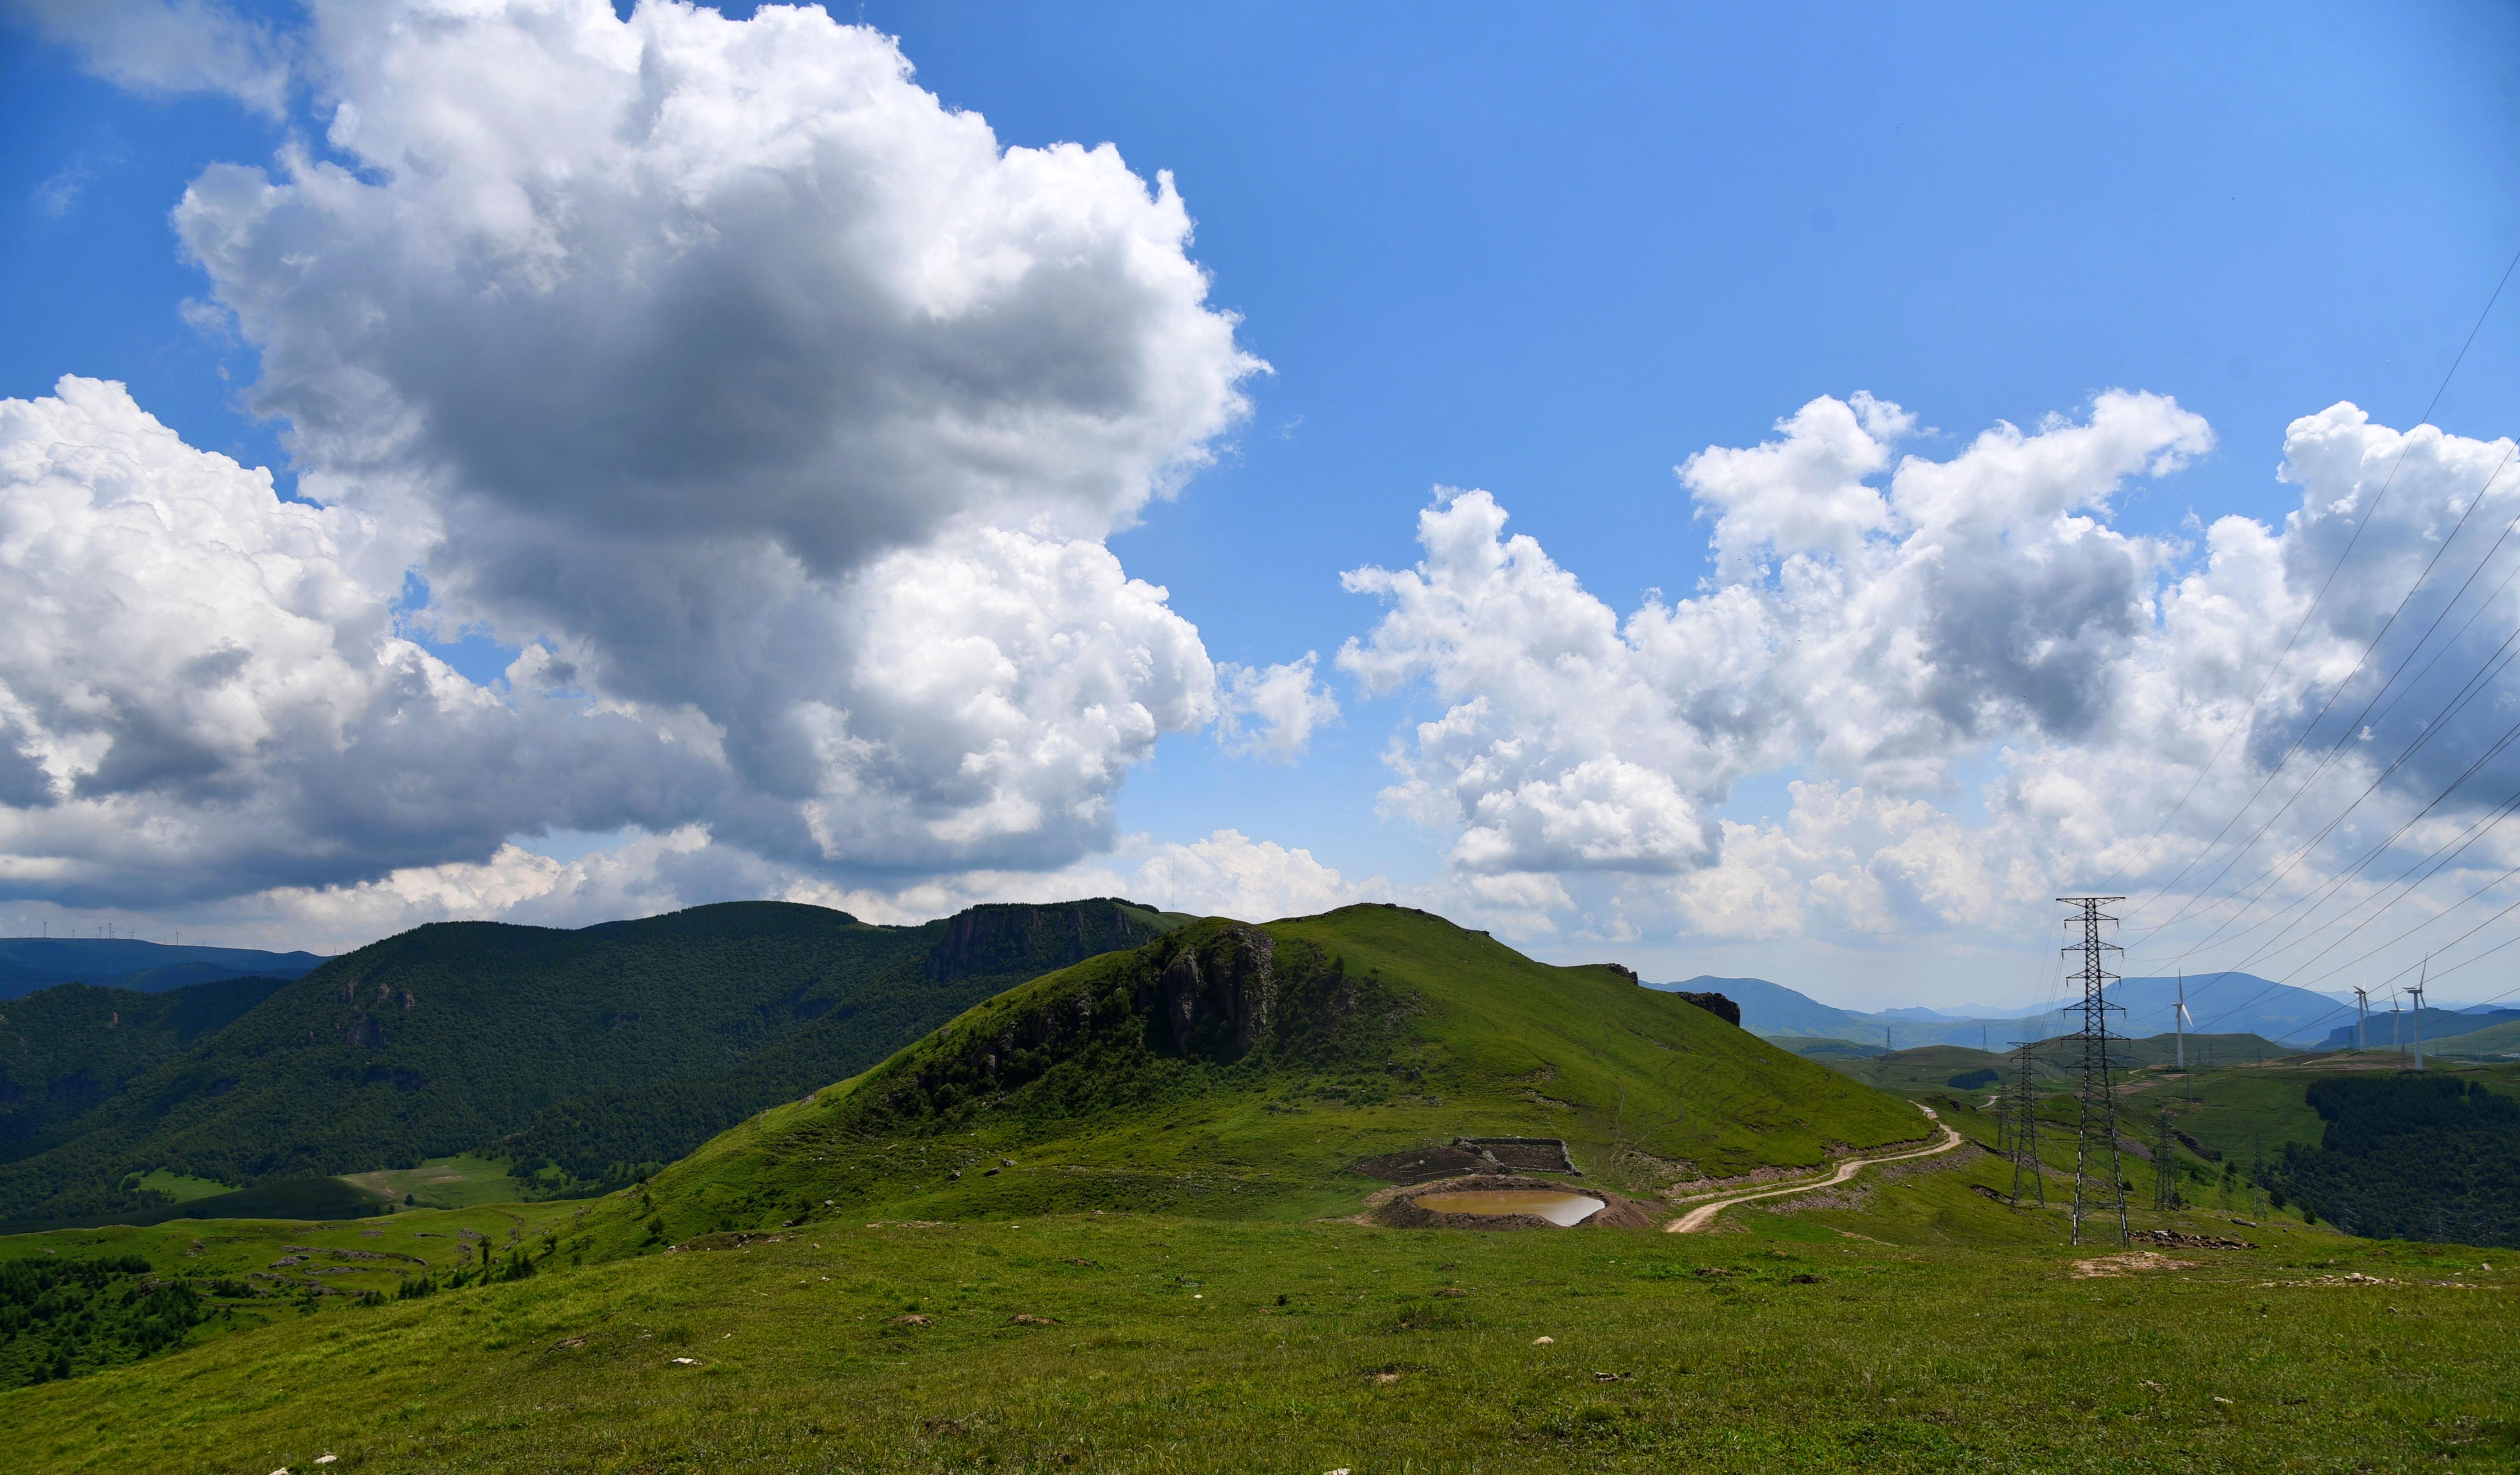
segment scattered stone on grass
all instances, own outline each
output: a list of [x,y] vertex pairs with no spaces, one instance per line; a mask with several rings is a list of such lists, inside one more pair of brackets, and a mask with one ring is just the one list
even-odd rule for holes
[[1045,1326],[1058,1324],[1057,1319],[1030,1314],[1016,1314],[1009,1318],[1011,1325]]
[[2139,1272],[2194,1268],[2198,1263],[2179,1261],[2152,1251],[2132,1251],[2075,1262],[2071,1273],[2073,1278],[2094,1278],[2122,1276]]
[[694,1366],[700,1365],[698,1360],[687,1357],[680,1357],[669,1360],[672,1365]]
[[907,1326],[924,1326],[932,1323],[932,1317],[920,1314],[906,1314],[892,1318],[892,1324]]
[[1533,1345],[1538,1346],[1553,1345],[1554,1338],[1544,1335],[1535,1338]]
[[692,1240],[668,1247],[665,1253],[676,1253],[742,1249],[757,1243],[776,1243],[785,1241],[787,1235],[775,1233],[722,1231],[698,1236]]
[[2254,1243],[2228,1236],[2216,1236],[2158,1229],[2133,1231],[2130,1237],[2134,1241],[2174,1248],[2232,1250],[2256,1249]]

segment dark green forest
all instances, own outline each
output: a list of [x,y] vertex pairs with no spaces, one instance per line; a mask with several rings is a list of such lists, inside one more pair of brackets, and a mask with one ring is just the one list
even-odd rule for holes
[[2289,1143],[2269,1183],[2349,1233],[2378,1238],[2520,1246],[2520,1102],[2489,1089],[2482,1082],[2406,1073],[2393,1076],[2339,1076],[2318,1080],[2307,1088],[2307,1101],[2326,1125],[2318,1147]]
[[248,977],[205,982],[163,993],[67,983],[0,1003],[0,1162],[41,1151],[75,1129],[74,1124],[138,1077],[174,1059],[196,1040],[220,1031],[288,984],[281,978]]
[[[129,1175],[160,1169],[238,1185],[404,1166],[471,1150],[516,1162],[520,1173],[556,1167],[562,1191],[594,1191],[672,1160],[758,1109],[857,1073],[1009,985],[1162,935],[1179,919],[1108,899],[1050,905],[990,905],[916,927],[874,927],[835,910],[779,902],[728,903],[569,932],[491,923],[435,923],[355,951],[271,991],[206,1034],[166,1025],[146,1049],[100,1044],[115,1007],[55,990],[6,1006],[13,1020],[38,1006],[68,1019],[46,1060],[93,1059],[87,1081],[113,1080],[110,1092],[0,1142],[0,1221],[35,1221],[149,1211],[156,1200],[123,1185]],[[206,1006],[188,990],[154,997],[188,1021]]]
[[24,1259],[0,1263],[0,1388],[20,1387],[141,1360],[176,1346],[208,1313],[202,1297],[189,1286],[158,1280],[146,1259],[127,1257]]

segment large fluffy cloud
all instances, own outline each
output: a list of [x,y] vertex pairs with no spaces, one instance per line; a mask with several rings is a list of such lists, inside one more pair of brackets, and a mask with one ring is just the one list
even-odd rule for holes
[[[785,874],[908,884],[952,870],[1053,869],[1112,844],[1115,790],[1160,736],[1227,719],[1236,746],[1284,758],[1332,711],[1306,662],[1218,679],[1195,630],[1102,544],[1211,456],[1256,370],[1189,253],[1191,219],[1167,176],[1148,182],[1107,147],[1001,148],[985,121],[921,90],[889,38],[808,8],[768,7],[741,22],[690,4],[646,3],[624,20],[604,0],[319,2],[285,46],[206,6],[175,8],[261,58],[290,54],[326,131],[266,166],[218,165],[193,182],[174,218],[231,328],[260,355],[248,402],[281,422],[307,502],[276,497],[267,477],[184,448],[112,387],[66,381],[57,398],[6,407],[12,660],[0,721],[0,810],[17,886],[65,899],[366,884],[437,866],[497,866],[503,837],[554,828],[698,835]],[[36,8],[111,75],[137,77],[148,6],[83,19]],[[503,683],[466,682],[406,636],[483,632],[522,651]]]
[[72,900],[153,901],[379,872],[454,853],[484,853],[520,826],[658,825],[705,806],[723,785],[717,767],[669,733],[574,703],[502,699],[456,674],[397,631],[388,598],[357,566],[387,539],[356,512],[281,500],[268,474],[188,447],[114,385],[67,377],[51,398],[0,401],[0,870],[15,890]]
[[[1393,748],[1384,807],[1451,836],[1453,863],[1471,880],[1607,876],[1550,904],[1616,937],[1642,913],[1719,937],[1846,937],[2025,925],[2060,887],[2165,888],[2144,920],[2186,923],[2151,945],[2167,956],[2210,939],[2245,953],[2312,936],[2312,905],[2370,899],[2395,861],[2354,872],[2362,856],[2414,855],[2459,833],[2520,783],[2520,766],[2490,751],[2505,722],[2490,690],[2450,706],[2520,632],[2519,540],[2496,542],[2520,511],[2520,476],[2494,477],[2512,445],[2378,427],[2348,404],[2294,422],[2280,472],[2302,498],[2281,529],[2226,517],[2192,545],[2117,530],[2109,504],[2132,479],[2169,476],[2214,444],[2205,423],[2162,396],[2110,392],[2079,418],[1989,430],[1944,460],[1895,454],[1913,418],[1869,395],[1806,404],[1760,446],[1702,450],[1679,474],[1711,527],[1716,572],[1692,597],[1617,614],[1507,521],[1490,494],[1443,492],[1419,520],[1423,559],[1412,570],[1359,569],[1347,581],[1390,608],[1338,661],[1371,690],[1424,689],[1441,708]],[[1787,814],[1758,823],[1714,817],[1745,775],[1803,769]],[[2482,831],[2464,865],[2500,869],[2509,844]]]

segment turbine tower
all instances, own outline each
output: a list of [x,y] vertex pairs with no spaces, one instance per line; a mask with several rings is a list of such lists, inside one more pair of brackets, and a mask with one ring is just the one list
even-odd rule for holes
[[2428,980],[2429,954],[2423,960],[2418,983],[2411,991],[2414,999],[2412,1015],[2413,1046],[2413,1067],[2420,1072],[2424,1069],[2421,1018]]
[[2183,968],[2179,972],[2178,999],[2174,1021],[2177,1037],[2177,1068],[2182,1077],[2185,1075],[2183,1040],[2185,1028],[2190,1019],[2184,1000],[2183,974]]

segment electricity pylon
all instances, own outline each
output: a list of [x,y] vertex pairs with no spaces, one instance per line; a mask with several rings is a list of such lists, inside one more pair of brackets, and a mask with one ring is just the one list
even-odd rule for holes
[[2167,1214],[2177,1207],[2175,1165],[2176,1138],[2171,1123],[2169,1102],[2166,1097],[2161,1104],[2158,1137],[2155,1152],[2154,1210]]
[[2013,1167],[2012,1201],[2015,1208],[2021,1207],[2025,1180],[2045,1209],[2044,1175],[2039,1159],[2033,1058],[2030,1051],[2030,1041],[2016,1041],[2017,1073],[2005,1115],[2010,1127],[2009,1145]]
[[[2107,1050],[2107,1011],[2119,1007],[2106,1001],[2105,985],[2117,977],[2103,967],[2104,952],[2123,949],[2100,940],[2100,924],[2118,920],[2099,911],[2103,903],[2125,899],[2121,897],[2057,898],[2058,902],[2078,908],[2067,924],[2080,921],[2084,940],[2060,950],[2082,954],[2082,1026],[2078,1034],[2081,1055],[2075,1186],[2070,1242],[2078,1245],[2086,1213],[2115,1205],[2122,1246],[2131,1242],[2117,1127],[2112,1072]],[[2108,1164],[2105,1195],[2091,1192],[2096,1156],[2092,1139],[2095,1129],[2104,1134]]]

